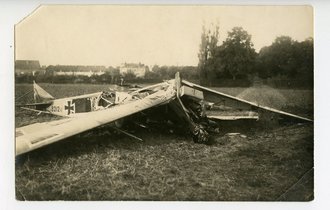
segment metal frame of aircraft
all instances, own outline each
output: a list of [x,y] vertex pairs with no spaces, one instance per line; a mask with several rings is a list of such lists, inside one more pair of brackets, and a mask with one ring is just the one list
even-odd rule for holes
[[[78,96],[56,99],[34,82],[34,93],[35,103],[31,104],[27,104],[22,108],[42,113],[47,113],[64,117],[63,119],[47,122],[31,124],[23,127],[16,128],[16,156],[29,152],[36,149],[103,125],[111,124],[115,128],[119,127],[120,121],[131,117],[131,121],[139,117],[147,119],[145,116],[161,115],[165,121],[181,127],[191,136],[195,143],[207,143],[210,137],[210,133],[216,132],[218,126],[215,122],[223,120],[267,120],[301,122],[314,122],[310,119],[260,105],[195,84],[181,79],[178,72],[174,79],[157,84],[127,92],[113,91],[106,91]],[[223,115],[225,109],[231,109],[242,113],[234,116],[227,116]],[[122,131],[124,133],[138,139],[140,139],[126,132]]]

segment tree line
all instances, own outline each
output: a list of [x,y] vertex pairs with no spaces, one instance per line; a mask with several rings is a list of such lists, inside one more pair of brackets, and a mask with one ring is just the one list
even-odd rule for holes
[[313,84],[313,39],[309,38],[301,42],[294,40],[288,36],[278,36],[271,45],[264,47],[257,53],[251,40],[251,35],[241,27],[234,27],[228,34],[224,42],[219,46],[219,25],[212,29],[206,30],[204,25],[201,36],[200,50],[198,55],[199,59],[198,70],[201,85],[211,85],[222,79],[230,79],[234,81],[238,79],[251,81],[255,78],[279,80],[296,81],[306,82]]
[[[208,86],[250,86],[254,80],[260,78],[267,81],[273,81],[277,82],[279,87],[285,86],[284,82],[290,84],[294,87],[313,87],[313,64],[314,60],[313,49],[313,39],[309,38],[303,41],[299,42],[288,36],[280,36],[276,38],[270,46],[265,46],[257,53],[251,40],[251,35],[241,27],[235,27],[228,33],[226,38],[221,45],[219,41],[220,36],[218,24],[215,27],[207,30],[205,26],[203,26],[198,56],[199,60],[198,66],[163,66],[155,65],[150,69],[146,66],[145,78],[137,78],[134,72],[128,72],[124,75],[120,75],[119,67],[89,66],[47,66],[44,73],[37,72],[35,75],[16,75],[16,82],[20,83],[36,81],[41,82],[64,83],[99,83],[118,84],[122,78],[127,82],[138,83],[153,83],[174,78],[175,72],[180,72],[183,78],[195,82]],[[104,75],[93,75],[89,77],[81,75],[55,75],[54,72],[59,71],[89,71],[90,69],[104,71]]]
[[[43,83],[91,83],[114,84],[119,84],[122,78],[126,83],[155,83],[174,78],[176,72],[180,72],[180,73],[184,78],[189,80],[198,81],[198,70],[196,66],[168,66],[164,65],[162,66],[154,65],[150,70],[147,66],[144,78],[137,78],[134,72],[129,71],[121,76],[119,68],[110,67],[106,68],[102,66],[97,66],[90,68],[92,66],[73,66],[49,65],[42,71],[37,71],[33,74],[15,74],[15,83],[31,83],[34,79],[36,82]],[[54,72],[69,72],[84,71],[88,72],[90,70],[101,70],[105,73],[101,75],[93,74],[90,76],[76,74],[68,75],[58,75]]]

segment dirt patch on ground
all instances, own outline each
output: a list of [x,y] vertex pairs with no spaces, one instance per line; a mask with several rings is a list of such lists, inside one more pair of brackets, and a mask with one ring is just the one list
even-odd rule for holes
[[246,89],[236,96],[239,98],[245,99],[245,100],[253,102],[262,106],[273,107],[271,108],[281,109],[286,106],[287,106],[287,99],[283,96],[279,90],[272,88],[268,86],[259,86],[255,87],[251,87]]

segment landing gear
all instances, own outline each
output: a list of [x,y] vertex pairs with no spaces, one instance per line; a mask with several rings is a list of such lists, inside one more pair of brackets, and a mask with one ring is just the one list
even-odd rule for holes
[[193,140],[196,143],[204,144],[208,144],[209,142],[210,136],[208,132],[201,126],[199,125],[195,125],[195,127],[193,131],[192,130]]

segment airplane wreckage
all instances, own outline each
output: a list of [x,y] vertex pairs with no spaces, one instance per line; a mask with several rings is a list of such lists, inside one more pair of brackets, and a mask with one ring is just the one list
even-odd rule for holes
[[[137,120],[142,127],[153,121],[153,117],[162,122],[167,124],[171,124],[183,130],[192,137],[193,141],[197,143],[208,143],[211,135],[219,130],[219,126],[218,121],[248,119],[261,121],[266,120],[274,120],[296,122],[301,123],[313,121],[310,119],[306,118],[271,108],[266,107],[189,82],[181,79],[178,72],[174,79],[157,84],[125,92],[113,91],[106,91],[78,96],[56,99],[35,83],[34,84],[34,93],[35,103],[26,105],[20,108],[40,112],[66,117],[63,119],[47,122],[31,124],[23,127],[16,128],[16,156],[23,154],[36,149],[81,133],[104,125],[108,125],[134,138],[138,138],[125,131],[119,129],[124,121],[132,122]],[[221,113],[228,108],[245,114],[230,116],[225,116]]]

